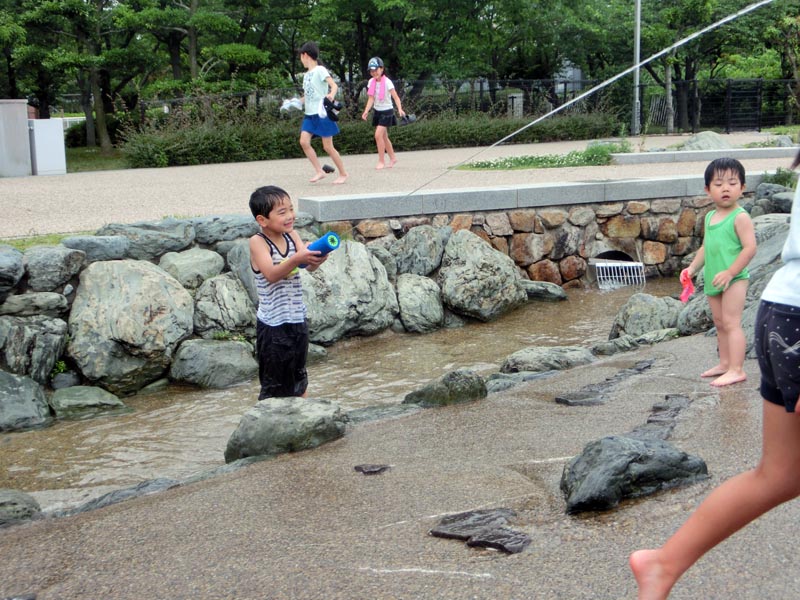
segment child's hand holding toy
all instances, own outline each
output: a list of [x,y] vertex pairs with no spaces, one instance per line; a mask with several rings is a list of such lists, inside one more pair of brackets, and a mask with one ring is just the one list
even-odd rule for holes
[[680,281],[683,287],[683,290],[680,296],[681,302],[686,303],[691,296],[695,291],[694,285],[692,281],[692,276],[688,268],[685,269],[680,272]]

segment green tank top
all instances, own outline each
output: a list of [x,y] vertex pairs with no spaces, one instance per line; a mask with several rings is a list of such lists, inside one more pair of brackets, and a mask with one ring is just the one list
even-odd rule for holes
[[[745,210],[740,206],[719,223],[711,225],[710,221],[716,210],[710,211],[705,218],[704,251],[705,255],[704,272],[704,293],[711,296],[721,294],[722,290],[713,286],[712,282],[717,273],[728,268],[736,259],[743,247],[734,227],[735,217]],[[746,267],[731,282],[743,279],[749,279],[749,273]]]

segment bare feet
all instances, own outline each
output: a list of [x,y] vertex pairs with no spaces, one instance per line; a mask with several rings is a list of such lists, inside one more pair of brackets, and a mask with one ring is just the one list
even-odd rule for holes
[[711,385],[715,387],[721,387],[745,381],[747,378],[746,374],[742,371],[736,371],[730,370],[711,382]]
[[318,182],[326,176],[326,172],[320,171],[315,176],[310,179],[309,178],[309,182],[314,183]]
[[721,366],[722,365],[718,365],[701,374],[701,378],[717,377],[726,373],[728,369]]
[[384,169],[385,166],[383,162],[378,162],[376,166],[376,170],[380,170]]
[[629,564],[638,585],[638,600],[665,600],[675,581],[666,571],[659,559],[660,550],[639,550],[630,555]]
[[397,159],[396,158],[392,158],[394,159],[391,159],[389,164],[388,164],[387,168],[391,168],[397,163]]
[[348,175],[342,175],[335,180],[334,180],[333,184],[335,185],[339,185],[344,184],[347,180],[348,179]]

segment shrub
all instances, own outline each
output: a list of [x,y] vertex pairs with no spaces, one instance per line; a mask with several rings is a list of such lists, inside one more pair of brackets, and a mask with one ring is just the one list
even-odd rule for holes
[[765,173],[761,181],[763,183],[770,183],[780,185],[789,188],[794,188],[798,178],[798,176],[796,172],[790,169],[786,169],[779,166],[774,174]]
[[[126,130],[123,154],[132,167],[152,167],[295,158],[304,156],[298,142],[302,115],[281,116],[278,110],[258,110],[222,101],[178,106],[166,118],[161,115],[138,128]],[[396,150],[401,151],[472,146],[489,146],[516,132],[508,143],[520,143],[608,137],[620,128],[616,117],[605,112],[555,117],[529,127],[526,119],[495,118],[479,113],[460,115],[453,113],[427,119],[423,116],[413,125],[391,129],[392,142]],[[339,123],[341,133],[334,138],[337,149],[344,155],[375,152],[374,131],[370,123],[362,121],[358,115],[342,111]]]

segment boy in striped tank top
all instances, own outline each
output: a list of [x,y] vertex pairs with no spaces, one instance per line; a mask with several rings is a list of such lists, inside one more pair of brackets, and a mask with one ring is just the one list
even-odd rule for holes
[[292,202],[287,192],[277,186],[264,186],[255,190],[250,197],[249,207],[261,230],[249,240],[251,263],[258,294],[256,349],[261,387],[259,400],[272,397],[305,397],[308,381],[306,366],[309,337],[306,306],[303,300],[299,265],[306,265],[308,271],[315,271],[327,258],[316,251],[310,251],[293,228],[295,217]]

